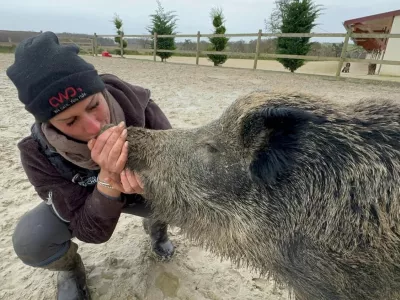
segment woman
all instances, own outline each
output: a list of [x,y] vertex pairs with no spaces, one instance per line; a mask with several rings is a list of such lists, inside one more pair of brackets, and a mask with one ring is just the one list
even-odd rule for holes
[[[122,212],[148,217],[150,213],[140,194],[144,191],[137,176],[124,168],[127,158],[126,126],[139,126],[154,129],[169,129],[171,125],[161,110],[150,98],[150,92],[146,89],[129,84],[110,74],[99,75],[93,66],[78,56],[79,49],[74,46],[61,46],[55,33],[45,32],[37,36],[26,39],[18,45],[15,54],[15,62],[7,70],[7,74],[16,87],[20,100],[35,119],[31,135],[21,140],[18,145],[22,164],[27,176],[43,202],[23,216],[17,225],[13,237],[13,246],[18,257],[27,265],[58,271],[58,299],[91,299],[86,284],[84,265],[77,251],[77,244],[70,240],[74,237],[86,243],[103,243],[110,239]],[[167,224],[146,218],[145,229],[150,234],[154,251],[164,259],[173,255],[174,248],[167,235]],[[120,124],[105,131],[99,135],[102,125],[111,124]]]

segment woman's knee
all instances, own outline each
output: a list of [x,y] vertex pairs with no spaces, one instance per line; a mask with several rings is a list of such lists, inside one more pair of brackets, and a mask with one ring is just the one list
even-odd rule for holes
[[71,235],[68,229],[68,225],[57,218],[51,210],[51,208],[44,203],[42,203],[24,215],[23,215],[17,224],[12,237],[12,241],[15,253],[24,263],[31,266],[40,267],[52,262],[60,257],[68,250],[69,242]]

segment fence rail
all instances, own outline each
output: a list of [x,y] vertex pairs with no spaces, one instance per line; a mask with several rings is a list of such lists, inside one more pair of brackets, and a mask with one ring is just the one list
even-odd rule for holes
[[[262,33],[261,36],[264,37],[345,37],[348,35],[345,33]],[[388,38],[392,37],[396,38],[400,38],[400,34],[385,34],[363,33],[351,33],[351,38]],[[257,37],[259,33],[238,33],[236,34],[200,34],[200,37]],[[159,38],[169,38],[173,37],[178,38],[197,37],[197,34],[178,34],[174,35],[158,35]],[[152,38],[154,35],[124,35],[124,37],[129,38]],[[97,34],[97,37],[120,37],[120,35],[114,35],[100,34],[102,35]]]
[[[120,35],[94,34],[93,43],[94,53],[97,57],[97,37],[121,37],[120,54],[123,58],[123,38],[153,38],[153,49],[137,49],[137,51],[148,52],[153,52],[153,60],[156,61],[157,52],[188,54],[196,54],[196,65],[199,65],[199,58],[200,54],[228,55],[229,56],[254,56],[254,60],[253,69],[257,69],[257,62],[259,58],[281,58],[298,59],[311,60],[338,61],[335,77],[340,77],[341,70],[345,62],[367,62],[371,64],[388,65],[400,65],[400,61],[376,59],[363,59],[347,58],[346,55],[350,39],[363,38],[377,38],[381,39],[394,38],[400,38],[400,34],[386,34],[364,33],[354,33],[350,31],[346,33],[263,33],[260,29],[258,33],[245,33],[223,34],[202,34],[199,32],[196,34],[157,35],[157,32],[152,35]],[[296,38],[303,37],[340,37],[344,38],[343,48],[340,57],[313,56],[301,55],[266,53],[260,53],[260,45],[262,37],[287,37]],[[200,51],[200,37],[257,37],[256,49],[255,53],[234,52],[216,51]],[[156,44],[158,38],[193,38],[197,38],[197,51],[157,49]]]
[[[90,49],[90,52],[94,55],[95,46],[94,40],[93,38],[79,37],[60,37],[59,40],[60,44],[65,45],[76,45],[81,48]],[[10,48],[14,47],[18,45],[18,42],[14,42],[9,36],[8,38],[8,42],[0,42],[0,46],[2,47],[6,47]]]
[[[95,32],[92,38],[63,38],[63,43],[71,43],[76,44],[81,47],[89,48],[94,56],[98,56],[98,38],[111,38],[120,37],[120,56],[124,57],[123,46],[123,38],[146,38],[153,39],[153,49],[136,49],[137,51],[144,52],[153,53],[153,60],[156,61],[157,52],[184,54],[196,55],[196,65],[198,65],[200,55],[206,55],[210,54],[217,55],[239,56],[254,57],[253,69],[257,69],[257,63],[259,58],[271,58],[275,59],[280,58],[326,61],[337,61],[336,77],[340,77],[340,72],[345,62],[366,62],[371,64],[388,65],[400,65],[400,61],[377,59],[367,59],[347,58],[346,56],[350,39],[362,38],[361,39],[375,38],[379,39],[400,38],[400,34],[386,34],[364,33],[354,33],[349,30],[347,33],[262,33],[261,29],[256,33],[243,33],[221,34],[201,34],[199,30],[196,34],[159,35],[155,32],[154,35],[137,34],[139,35],[128,35],[96,34]],[[260,53],[260,46],[262,37],[286,37],[290,38],[309,37],[325,37],[344,38],[344,41],[340,57],[317,56],[286,54],[264,53]],[[246,52],[210,51],[204,51],[200,50],[200,39],[203,37],[256,37],[257,39],[255,52],[250,53]],[[196,51],[180,50],[175,50],[157,49],[157,38],[197,38]],[[8,44],[9,45],[17,45],[9,39],[9,43],[0,43],[0,45]]]

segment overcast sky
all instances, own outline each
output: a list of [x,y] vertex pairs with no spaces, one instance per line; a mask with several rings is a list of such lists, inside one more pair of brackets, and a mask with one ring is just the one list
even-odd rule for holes
[[[157,8],[156,0],[73,0],[63,1],[56,4],[56,0],[22,0],[18,1],[0,0],[0,30],[17,30],[67,32],[94,34],[115,34],[111,21],[115,12],[123,19],[124,34],[147,34],[145,27],[150,24],[150,16]],[[194,34],[199,30],[203,33],[211,33],[212,25],[209,17],[210,9],[214,6],[219,6],[223,9],[226,20],[227,33],[256,33],[260,28],[265,32],[264,19],[269,17],[274,6],[274,0],[187,0],[160,0],[166,10],[174,10],[179,17],[177,31],[181,33]],[[322,33],[326,32],[345,33],[342,23],[344,20],[400,9],[400,0],[316,0],[315,3],[324,5],[324,11],[317,21],[320,25],[312,31]]]

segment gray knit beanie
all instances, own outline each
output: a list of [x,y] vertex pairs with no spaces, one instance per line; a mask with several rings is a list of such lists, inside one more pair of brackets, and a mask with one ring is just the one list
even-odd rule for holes
[[45,122],[64,110],[87,97],[103,90],[105,86],[94,67],[78,56],[79,48],[74,45],[60,45],[58,38],[53,32],[45,32],[36,36],[28,38],[21,42],[17,47],[15,53],[15,61],[6,71],[7,75],[17,88],[20,101],[25,104],[25,108],[33,115],[37,121]]

